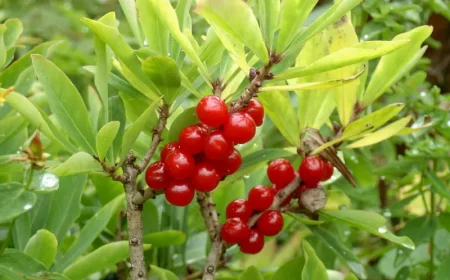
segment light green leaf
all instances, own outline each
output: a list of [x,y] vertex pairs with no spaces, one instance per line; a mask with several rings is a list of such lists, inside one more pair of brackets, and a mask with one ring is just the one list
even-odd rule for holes
[[269,61],[268,51],[266,47],[257,21],[251,9],[246,2],[239,0],[230,0],[225,2],[218,0],[198,0],[195,11],[207,20],[210,25],[219,28],[235,39],[239,41],[246,46],[266,65]]
[[158,54],[166,56],[169,53],[168,48],[169,36],[169,32],[162,22],[158,19],[156,12],[150,4],[149,0],[137,0],[136,5],[139,12],[139,19],[146,38],[149,47],[157,52]]
[[13,182],[9,183],[0,184],[0,223],[3,223],[31,209],[34,205],[36,201],[36,196],[33,192],[25,191],[24,186],[18,183]]
[[289,93],[285,93],[278,91],[272,91],[270,92],[265,92],[260,94],[258,99],[264,107],[267,114],[271,119],[279,130],[281,134],[285,137],[290,144],[297,147],[300,145],[300,135],[299,126],[297,120],[296,115],[290,101]]
[[387,139],[395,135],[409,123],[411,119],[411,115],[407,117],[403,118],[392,123],[372,133],[366,135],[361,139],[345,147],[348,149],[358,148],[375,144]]
[[66,276],[71,277],[70,275],[66,275],[66,271],[71,269],[70,268],[79,261],[74,261],[83,254],[89,247],[92,243],[105,228],[113,215],[117,212],[119,208],[124,202],[125,196],[122,194],[111,201],[100,209],[86,224],[81,230],[77,239],[73,242],[71,246],[64,255],[62,259],[58,262],[55,265],[52,269],[52,271],[60,272],[63,271]]
[[448,200],[450,200],[450,191],[443,181],[434,173],[432,173],[427,170],[424,171],[426,172],[424,172],[429,181],[431,182],[433,190],[439,194],[440,196],[444,197]]
[[48,268],[52,265],[55,259],[57,251],[58,243],[56,238],[54,234],[44,229],[42,229],[37,231],[35,235],[30,238],[23,252],[30,256],[39,261],[43,264]]
[[7,66],[5,64],[5,63],[7,59],[7,51],[4,40],[4,34],[7,28],[6,27],[4,24],[0,24],[0,70],[4,69],[2,68]]
[[12,231],[12,235],[14,243],[14,248],[23,251],[26,245],[26,244],[31,236],[31,224],[30,217],[29,213],[26,212],[15,219],[14,224]]
[[36,79],[36,75],[33,66],[30,66],[24,70],[18,77],[14,85],[15,89],[15,91],[20,93],[26,96],[27,95]]
[[28,123],[22,116],[17,115],[15,116],[11,116],[0,119],[0,145],[9,139],[22,130],[27,127]]
[[415,248],[414,244],[411,239],[405,236],[397,236],[388,231],[385,225],[387,220],[382,216],[374,212],[358,210],[325,211],[321,209],[320,214],[326,218],[334,220],[364,230],[372,234],[376,235],[380,237],[401,245],[406,248],[413,250]]
[[264,278],[260,271],[255,267],[254,266],[250,266],[244,271],[240,274],[237,280],[250,280],[248,279],[255,280],[264,280]]
[[259,11],[259,15],[262,33],[264,38],[265,44],[269,50],[272,50],[274,39],[274,35],[279,21],[280,5],[280,1],[264,0],[258,0]]
[[7,19],[4,23],[7,29],[3,36],[6,49],[10,49],[13,48],[16,43],[17,39],[19,38],[23,31],[23,27],[22,23],[20,19],[14,18],[10,18],[12,19]]
[[100,22],[91,20],[83,17],[82,21],[103,41],[111,48],[122,65],[122,69],[129,82],[136,88],[151,99],[156,99],[160,94],[158,90],[155,86],[146,76],[141,69],[141,64],[139,60],[132,49],[121,35],[116,27],[111,27]]
[[119,0],[120,5],[127,20],[135,38],[136,38],[140,45],[142,46],[143,40],[142,40],[138,21],[137,14],[136,5],[135,0]]
[[393,41],[402,40],[411,40],[411,42],[406,46],[390,54],[383,57],[379,62],[376,69],[373,74],[361,102],[365,105],[369,105],[380,96],[397,81],[405,75],[415,64],[422,54],[420,47],[424,40],[429,37],[432,31],[432,27],[428,26],[421,26],[405,33],[403,33],[394,37]]
[[282,53],[289,45],[297,34],[302,31],[302,26],[304,22],[315,6],[319,0],[284,0],[281,4],[280,25],[279,27],[280,31],[278,35],[276,48],[277,52]]
[[37,76],[43,87],[47,95],[51,111],[55,114],[59,122],[67,131],[74,140],[86,151],[92,154],[95,154],[95,138],[91,122],[90,121],[88,112],[81,96],[76,88],[63,72],[55,65],[44,57],[40,55],[32,55],[33,63]]
[[[145,127],[147,125],[151,122],[151,119],[157,117],[154,113],[155,110],[160,103],[162,96],[153,102],[136,121],[127,128],[124,134],[122,142],[122,148],[120,154],[120,164],[124,161],[127,154],[131,150],[139,135]],[[148,129],[152,129],[149,126]]]
[[162,268],[156,267],[158,266],[151,265],[151,273],[152,275],[156,275],[158,280],[179,280],[179,278],[172,272],[168,270]]
[[158,88],[163,95],[167,103],[170,104],[176,99],[175,92],[181,85],[181,81],[180,72],[175,61],[171,57],[158,56],[154,56],[148,58],[143,61],[142,66],[143,71]]
[[342,190],[338,189],[331,189],[326,192],[327,198],[327,200],[326,204],[323,209],[326,210],[337,210],[344,206],[348,208],[350,208],[351,204],[351,201],[349,197]]
[[59,176],[66,176],[76,174],[98,172],[102,172],[103,169],[99,162],[94,159],[92,155],[84,152],[80,152],[75,154],[70,157],[64,162],[49,169],[52,172]]
[[[24,253],[15,249],[6,249],[0,256],[0,266],[14,272],[16,274],[29,275],[40,272],[46,270],[46,268],[43,264]],[[20,277],[19,279],[24,279],[24,277]]]
[[282,280],[291,279],[295,274],[297,277],[302,275],[302,272],[305,265],[305,258],[303,257],[297,257],[288,262],[279,268],[271,279],[272,280]]
[[[114,265],[119,262],[128,258],[129,254],[129,241],[119,241],[104,245],[92,252],[87,255],[80,258],[74,262],[68,267],[64,271],[64,275],[73,280],[79,280],[84,279],[95,272],[100,271],[104,269]],[[144,250],[147,250],[151,248],[151,245],[144,244]]]
[[151,104],[151,100],[140,94],[137,95],[129,93],[121,92],[119,90],[119,95],[124,104],[126,116],[126,119],[131,122],[135,122],[149,106]]
[[119,130],[120,126],[120,122],[116,121],[112,121],[104,125],[99,131],[96,137],[96,140],[97,154],[100,160],[104,160],[104,159],[116,136]]
[[302,250],[304,255],[305,261],[301,276],[302,280],[328,279],[326,269],[324,265],[311,246],[306,240],[302,240]]
[[293,213],[287,212],[286,214],[290,216],[301,223],[307,225],[319,225],[324,223],[324,221],[312,220],[308,218],[305,218],[299,215]]
[[337,235],[333,233],[322,227],[310,226],[309,228],[314,235],[316,237],[336,254],[340,259],[344,261],[353,272],[361,279],[367,279],[367,273],[364,266],[355,254],[347,247],[345,245],[341,240],[338,240]]
[[[190,14],[192,4],[192,0],[178,0],[177,3],[176,8],[176,12],[180,29],[181,30],[183,30],[185,35],[187,30],[192,30],[192,20]],[[181,48],[179,44],[177,42],[173,41],[171,43],[171,49],[170,53],[174,60],[179,61],[184,57],[180,56],[180,52]],[[197,42],[193,42],[191,38],[190,40],[192,45],[197,44]]]
[[186,240],[186,234],[180,231],[176,230],[165,230],[167,231],[163,231],[151,233],[148,234],[143,237],[144,243],[152,244],[153,247],[165,247],[173,245],[178,245],[183,244]]

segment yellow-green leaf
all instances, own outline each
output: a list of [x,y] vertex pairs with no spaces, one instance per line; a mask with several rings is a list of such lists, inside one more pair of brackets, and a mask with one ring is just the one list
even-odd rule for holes
[[259,16],[261,28],[265,43],[268,49],[272,50],[275,32],[278,24],[279,19],[280,7],[280,1],[266,0],[258,0],[257,2],[259,12]]
[[162,22],[159,19],[156,14],[156,12],[150,5],[149,0],[137,0],[136,5],[139,12],[139,19],[149,47],[156,52],[161,55],[168,55],[169,32]]
[[326,268],[312,247],[306,240],[302,240],[302,249],[305,262],[302,272],[301,279],[305,280],[328,279]]
[[84,152],[80,152],[75,154],[70,157],[64,162],[51,168],[50,171],[55,174],[59,176],[66,176],[75,174],[97,172],[101,172],[103,171],[102,167],[99,162],[94,159],[92,155]]
[[97,154],[100,160],[104,159],[116,136],[119,130],[120,124],[121,123],[117,121],[113,121],[104,125],[99,131],[96,137]]
[[58,243],[56,238],[54,234],[45,229],[42,229],[37,231],[35,235],[30,238],[24,250],[24,253],[30,256],[39,261],[43,264],[48,268],[52,265],[55,259],[57,251]]

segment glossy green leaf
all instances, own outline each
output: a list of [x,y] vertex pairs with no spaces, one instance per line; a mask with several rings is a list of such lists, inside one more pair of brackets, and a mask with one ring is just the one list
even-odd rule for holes
[[77,174],[79,175],[66,176],[59,178],[59,189],[51,194],[50,204],[48,209],[48,213],[43,212],[41,215],[45,215],[46,219],[46,223],[45,228],[55,235],[59,244],[62,243],[67,233],[75,221],[79,217],[81,210],[81,198],[87,178],[86,174]]
[[340,259],[344,261],[351,270],[354,273],[361,279],[367,279],[367,273],[364,266],[358,258],[342,241],[338,239],[337,235],[333,233],[322,227],[310,226],[309,228],[316,238],[317,237],[323,243],[331,249]]
[[264,278],[260,271],[255,267],[254,266],[250,266],[244,271],[240,274],[237,280],[246,280],[250,279],[255,280],[264,280]]
[[279,21],[280,5],[280,1],[264,0],[258,0],[257,3],[258,6],[261,29],[264,39],[265,44],[270,51],[273,48],[274,36]]
[[35,235],[30,238],[23,252],[30,256],[39,261],[43,264],[48,268],[52,265],[55,259],[57,251],[58,243],[56,238],[54,234],[44,229],[42,229],[37,231]]
[[298,122],[293,108],[291,104],[289,94],[278,91],[271,91],[269,92],[265,92],[260,94],[258,99],[261,102],[265,109],[266,114],[269,116],[281,133],[287,140],[292,146],[298,147],[300,144],[300,134]]
[[144,236],[144,243],[152,244],[153,247],[165,247],[173,245],[178,245],[183,244],[186,240],[186,234],[180,231],[174,230],[165,230],[167,231],[163,231],[151,233]]
[[272,280],[284,280],[292,278],[293,275],[301,276],[302,274],[303,269],[305,265],[305,258],[303,257],[296,257],[279,268],[276,272],[271,279]]
[[174,273],[169,270],[164,269],[153,265],[151,265],[151,273],[152,275],[156,275],[158,280],[179,280],[179,279]]
[[69,268],[79,261],[74,261],[83,254],[89,247],[92,243],[105,228],[112,216],[117,212],[119,207],[123,204],[125,197],[122,195],[117,197],[101,208],[85,225],[80,232],[76,240],[75,240],[59,262],[58,261],[52,269],[52,271],[62,272],[63,270],[66,276],[71,277],[70,275],[66,274],[66,270],[71,269]]
[[18,183],[13,182],[11,183],[6,183],[0,184],[0,223],[6,222],[15,217],[31,209],[34,205],[36,201],[36,196],[33,192],[25,191],[24,186]]
[[375,144],[387,139],[395,135],[409,123],[411,119],[411,115],[407,117],[403,118],[392,123],[372,133],[366,135],[361,139],[345,147],[348,149],[358,148]]
[[62,71],[51,62],[41,55],[32,55],[33,63],[37,76],[45,91],[49,102],[50,108],[57,118],[59,123],[63,126],[74,140],[86,151],[92,154],[95,154],[95,138],[91,122],[90,123],[88,112],[79,92],[73,84]]
[[148,4],[155,12],[155,14],[158,18],[164,25],[168,29],[172,36],[178,43],[185,52],[186,54],[197,67],[198,67],[199,71],[206,82],[210,82],[212,80],[208,71],[206,67],[200,59],[196,52],[194,48],[186,36],[182,32],[180,29],[176,13],[171,4],[169,0],[146,0]]
[[169,141],[177,141],[178,139],[179,134],[183,128],[189,125],[191,125],[199,123],[199,121],[196,112],[196,107],[192,107],[187,109],[186,109],[179,115],[176,118],[172,123],[169,130]]
[[[124,161],[127,154],[131,150],[139,135],[146,127],[151,121],[151,119],[156,117],[155,113],[154,115],[155,110],[160,103],[162,96],[153,102],[134,123],[129,126],[126,130],[123,137],[122,144],[122,148],[120,154],[120,164]],[[151,127],[147,127],[148,130],[152,129]]]
[[136,5],[139,12],[139,19],[146,38],[148,43],[149,47],[157,52],[157,54],[164,55],[168,55],[169,51],[168,52],[169,32],[167,29],[157,16],[155,11],[148,0],[137,0]]
[[277,41],[277,45],[276,50],[279,52],[283,52],[290,44],[296,35],[300,32],[304,22],[315,6],[319,0],[284,0],[281,4],[280,20],[279,27],[280,31],[278,35]]
[[88,173],[102,172],[103,169],[99,162],[95,160],[93,156],[84,152],[80,152],[75,154],[70,157],[64,162],[51,168],[50,171],[55,174],[59,176],[66,176],[75,174]]
[[380,237],[401,245],[406,248],[411,249],[415,249],[414,243],[408,237],[402,236],[397,236],[388,231],[385,225],[386,219],[382,216],[374,212],[358,210],[325,211],[321,209],[320,214],[326,218],[329,219],[335,220],[339,222],[344,223],[357,228],[362,229]]
[[[46,268],[43,264],[24,253],[15,249],[6,249],[0,256],[0,266],[14,272],[17,276],[17,273],[24,275],[29,275],[40,272],[46,270]],[[24,279],[22,276],[18,279]]]
[[439,194],[441,196],[447,199],[448,200],[450,200],[450,191],[443,180],[440,178],[434,173],[432,173],[427,170],[425,170],[424,173],[428,180],[431,182],[433,190]]
[[120,122],[116,121],[112,121],[104,125],[99,131],[96,137],[96,141],[97,153],[98,157],[102,160],[104,159],[114,140],[119,130],[120,126]]
[[195,11],[207,20],[210,25],[221,29],[227,33],[230,36],[239,41],[249,48],[264,64],[267,64],[269,60],[268,52],[265,45],[258,23],[250,7],[244,1],[236,0],[225,1],[215,0],[198,0]]
[[156,86],[160,91],[163,95],[167,103],[170,104],[176,99],[175,92],[181,85],[181,81],[180,72],[175,61],[171,57],[158,56],[154,56],[148,58],[143,61],[142,66],[143,71]]
[[416,60],[413,59],[420,50],[420,47],[424,40],[430,36],[432,29],[430,26],[422,26],[396,36],[392,41],[403,40],[411,40],[411,42],[406,46],[390,54],[383,57],[378,64],[376,69],[372,76],[362,100],[362,104],[366,105],[370,104],[381,95],[397,81],[401,78],[415,65],[410,62]]
[[[84,279],[93,273],[97,272],[114,265],[119,262],[128,258],[129,254],[129,241],[119,241],[104,245],[92,252],[78,259],[65,269],[63,274],[69,278],[73,280]],[[151,248],[151,245],[144,244],[144,250],[147,250]]]
[[327,279],[328,278],[325,266],[324,265],[311,246],[306,240],[302,240],[302,249],[305,260],[305,262],[300,279],[304,280]]
[[117,27],[111,27],[100,22],[91,20],[83,17],[82,21],[103,41],[111,48],[121,63],[123,69],[127,71],[126,76],[130,83],[141,92],[151,99],[156,99],[160,94],[158,90],[155,86],[146,76],[141,69],[141,64],[134,51],[120,34]]
[[138,21],[138,17],[137,13],[135,0],[119,0],[120,5],[126,18],[135,38],[136,38],[138,42],[142,45],[143,41],[141,37],[140,29]]

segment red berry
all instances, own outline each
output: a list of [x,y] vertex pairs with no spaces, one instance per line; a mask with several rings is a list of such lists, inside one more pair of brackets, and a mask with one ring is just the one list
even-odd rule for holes
[[256,125],[253,119],[246,113],[239,112],[231,114],[228,120],[224,126],[224,132],[228,139],[236,143],[241,144],[245,143],[251,140],[254,136],[256,132]]
[[249,114],[253,119],[254,120],[256,125],[259,126],[261,126],[263,122],[264,114],[264,109],[261,103],[258,101],[254,99],[251,99],[249,102],[248,106],[243,109],[242,112],[245,113]]
[[163,189],[168,186],[169,181],[168,179],[165,175],[164,169],[164,165],[165,164],[160,161],[159,161],[152,163],[147,169],[145,175],[145,179],[148,186],[153,189]]
[[196,111],[198,117],[201,122],[211,127],[218,127],[224,124],[228,119],[229,114],[227,106],[223,100],[216,96],[204,96],[200,101],[197,106]]
[[[293,194],[289,195],[282,203],[281,206],[285,206],[288,205],[291,201],[293,197]],[[279,185],[273,185],[272,187],[276,192],[277,193],[283,189],[284,189],[285,186]]]
[[222,131],[217,130],[210,133],[205,139],[204,152],[207,157],[212,160],[224,160],[228,158],[233,152],[234,148],[232,142],[225,137]]
[[193,172],[195,166],[195,162],[193,157],[189,154],[180,150],[172,152],[166,157],[165,164],[165,170],[169,176],[176,180],[180,180],[188,178]]
[[228,205],[226,209],[226,217],[227,219],[234,218],[238,218],[246,224],[251,217],[252,215],[252,210],[251,206],[249,202],[243,199],[237,199],[232,201],[228,204]]
[[225,176],[226,175],[230,175],[236,172],[240,167],[242,163],[242,158],[238,150],[234,149],[234,150],[230,156],[226,159],[221,161],[211,161],[218,169],[221,174],[221,175]]
[[268,236],[274,236],[276,235],[282,230],[283,226],[283,217],[279,211],[271,210],[264,212],[258,220],[257,223],[257,228],[263,235]]
[[167,201],[171,204],[177,206],[187,206],[193,199],[195,194],[195,190],[191,187],[187,181],[172,181],[166,189],[165,192],[165,196]]
[[251,189],[248,195],[248,200],[252,208],[253,209],[257,211],[264,211],[268,209],[272,204],[274,199],[275,194],[275,190],[271,188],[265,186],[259,185],[261,186],[256,186]]
[[314,185],[321,181],[323,177],[324,171],[324,165],[325,167],[324,161],[319,157],[313,156],[309,156],[305,158],[304,158],[300,166],[299,171],[302,180],[308,185]]
[[172,152],[180,149],[180,146],[178,142],[171,142],[167,144],[163,147],[163,148],[160,153],[160,158],[161,162],[165,162],[165,160],[168,155],[168,154]]
[[333,175],[334,167],[329,161],[324,161],[324,169],[323,176],[321,181],[325,181],[329,180],[332,176]]
[[285,159],[281,158],[280,158],[270,162],[270,163],[267,170],[267,174],[269,178],[270,181],[274,184],[282,186],[285,186],[295,178],[295,172],[290,162]]
[[179,136],[179,144],[181,148],[184,151],[191,154],[197,154],[203,151],[204,141],[206,137],[206,134],[203,129],[198,126],[186,126],[181,132]]
[[231,244],[237,244],[243,242],[248,239],[250,232],[247,224],[241,221],[241,220],[237,218],[233,218],[231,219],[227,219],[227,220],[224,224],[221,229],[221,236],[224,241]]
[[241,252],[248,254],[256,254],[260,252],[263,249],[264,245],[264,236],[258,231],[254,229],[250,229],[250,233],[248,238],[244,242],[240,243],[240,248]]
[[211,164],[207,162],[201,162],[195,166],[192,176],[191,182],[194,188],[199,191],[205,192],[209,192],[215,189],[220,181],[221,177],[218,170]]

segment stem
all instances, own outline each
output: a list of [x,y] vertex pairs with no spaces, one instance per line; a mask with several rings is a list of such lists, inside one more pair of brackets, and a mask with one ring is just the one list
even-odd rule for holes
[[34,170],[33,166],[30,167],[29,177],[25,188],[26,190],[30,190],[30,188],[32,181],[35,169]]
[[[434,268],[434,247],[435,249],[434,242],[434,231],[433,233],[430,237],[429,247],[430,259],[430,266],[429,268],[430,280],[433,280],[434,276],[433,274]],[[430,203],[430,215],[431,219],[434,219],[436,213],[435,212],[435,195],[431,190],[430,192],[431,196]]]

